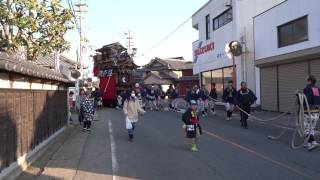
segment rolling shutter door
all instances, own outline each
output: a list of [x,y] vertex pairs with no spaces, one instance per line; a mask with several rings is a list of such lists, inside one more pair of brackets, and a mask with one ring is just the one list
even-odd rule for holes
[[318,84],[317,82],[317,86],[320,86],[320,82],[319,84],[320,80],[320,59],[316,59],[318,60],[314,60],[310,62],[310,68],[311,66],[310,70],[311,68],[311,74],[315,76],[317,80]]
[[295,101],[295,91],[298,89],[302,90],[305,86],[306,82],[305,81],[308,74],[308,63],[306,62],[302,62],[298,63],[294,63],[290,64],[282,65],[279,66],[279,110],[282,112],[286,112],[292,110],[292,107]]
[[261,68],[260,73],[261,71],[261,106],[263,110],[274,111],[278,111],[277,94],[277,68],[275,67],[269,67],[267,68]]

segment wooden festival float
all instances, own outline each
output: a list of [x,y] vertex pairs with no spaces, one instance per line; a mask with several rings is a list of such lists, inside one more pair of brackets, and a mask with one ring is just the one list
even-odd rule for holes
[[130,91],[133,86],[133,78],[132,74],[133,70],[138,67],[133,61],[132,57],[128,54],[127,49],[117,42],[112,44],[106,45],[101,48],[96,50],[98,54],[94,56],[94,75],[100,79],[99,88],[102,95],[102,100],[103,98],[104,105],[108,105],[115,106],[117,103],[117,95],[124,91]]

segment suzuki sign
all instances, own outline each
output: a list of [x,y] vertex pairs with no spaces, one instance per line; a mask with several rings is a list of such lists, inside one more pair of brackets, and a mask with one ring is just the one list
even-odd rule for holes
[[214,43],[209,43],[211,44],[208,44],[203,47],[201,47],[195,50],[195,52],[194,52],[196,56],[198,56],[206,53],[213,50],[214,48]]
[[202,47],[203,41],[200,41],[198,45],[198,48],[194,50],[194,63],[197,63],[197,60],[199,56],[206,54],[214,50],[214,43],[212,42],[203,46]]

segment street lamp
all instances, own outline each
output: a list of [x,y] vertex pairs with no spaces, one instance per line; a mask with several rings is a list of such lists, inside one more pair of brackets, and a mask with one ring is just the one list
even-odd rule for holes
[[236,81],[236,77],[235,62],[235,58],[233,57],[238,56],[240,56],[242,53],[242,46],[240,42],[238,41],[232,41],[228,44],[229,50],[229,51],[231,54],[232,59],[233,63],[233,67],[232,65],[233,70],[233,74],[232,76],[234,84]]

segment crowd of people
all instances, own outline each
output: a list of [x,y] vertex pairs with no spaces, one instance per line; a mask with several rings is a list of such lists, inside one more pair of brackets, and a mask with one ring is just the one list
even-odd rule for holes
[[[151,111],[156,110],[160,110],[164,108],[164,101],[168,99],[170,109],[174,110],[175,108],[170,102],[174,101],[179,95],[176,89],[171,84],[165,93],[162,88],[153,85],[149,87],[142,87],[137,83],[133,91],[120,93],[118,99],[118,104],[122,108],[126,118],[126,128],[128,132],[129,141],[133,142],[134,133],[138,120],[139,114],[144,114],[148,107]],[[215,83],[212,83],[210,93],[204,86],[198,87],[197,85],[192,88],[187,88],[185,99],[189,104],[188,108],[182,116],[187,139],[189,139],[189,146],[191,151],[198,151],[197,142],[197,136],[202,134],[202,130],[199,115],[203,116],[207,116],[209,110],[215,116],[216,110],[213,102],[218,101],[218,95]],[[251,110],[251,105],[254,104],[257,99],[253,91],[248,88],[246,82],[241,82],[241,88],[237,91],[232,80],[229,80],[227,86],[224,90],[221,98],[225,105],[226,111],[226,120],[229,121],[232,119],[232,115],[235,109],[238,108],[240,115],[240,123],[243,128],[248,129],[248,116]],[[95,110],[98,108],[101,95],[98,89],[94,92],[81,90],[76,97],[75,102],[70,99],[70,106],[74,106],[79,115],[79,123],[83,125],[83,131],[90,131],[91,123],[94,119]],[[312,116],[305,123],[306,130],[305,135],[308,139],[307,148],[312,149],[318,145],[315,139],[314,121],[319,121],[320,101],[320,89],[316,85],[316,80],[314,76],[309,76],[307,80],[307,85],[304,91],[311,109],[312,111]],[[313,118],[312,122],[309,120]]]
[[[168,96],[169,102],[170,102],[178,97],[178,93],[176,89],[171,84],[168,89],[165,93],[160,86],[152,85],[148,87],[142,87],[137,82],[133,91],[128,92],[124,91],[119,94],[118,99],[118,107],[122,108],[125,115],[126,127],[128,134],[129,141],[133,143],[134,136],[134,132],[136,128],[138,120],[139,114],[144,114],[148,107],[151,111],[156,110],[164,110],[164,102]],[[170,110],[175,108],[169,103]]]
[[[223,92],[222,99],[225,103],[226,111],[226,119],[230,122],[235,106],[240,108],[249,114],[250,112],[250,106],[255,103],[257,99],[255,95],[251,90],[247,88],[246,82],[241,82],[241,88],[237,91],[234,87],[233,81],[231,79],[226,87]],[[214,102],[218,101],[218,96],[216,87],[216,83],[212,83],[210,93],[203,84],[200,89],[196,84],[192,89],[188,88],[185,99],[190,105],[192,101],[197,102],[197,110],[203,117],[207,116],[209,110],[214,115],[216,114],[215,109]],[[246,113],[241,113],[241,127],[248,128],[247,121],[248,117]]]
[[[144,87],[137,83],[136,82],[134,91],[136,95],[136,97],[141,107],[145,110],[148,108],[152,111],[157,110],[164,110],[165,106],[166,99],[168,99],[169,107],[169,108],[173,110],[175,108],[172,104],[171,102],[179,96],[178,93],[177,89],[172,86],[174,85],[169,85],[169,87],[167,91],[165,93],[161,86],[152,85],[150,86],[146,86]],[[118,99],[118,105],[119,107],[123,107],[125,101],[131,94],[131,92],[128,92],[124,91],[119,94]]]
[[[163,103],[167,96],[169,103],[169,108],[173,110],[175,109],[174,105],[171,102],[175,100],[179,95],[176,89],[171,84],[165,93],[160,87],[153,86],[147,87],[142,87],[136,83],[135,88],[132,92],[123,92],[119,95],[118,102],[123,109],[126,119],[126,127],[128,130],[129,141],[133,142],[133,133],[136,127],[136,123],[138,122],[138,114],[145,114],[147,106],[151,110],[159,110],[163,107]],[[215,105],[209,105],[212,100],[217,101],[218,97],[217,91],[214,83],[212,83],[212,87],[210,92],[208,92],[204,85],[200,88],[196,85],[191,89],[187,88],[185,99],[189,104],[188,108],[182,117],[187,138],[189,139],[190,151],[198,151],[197,144],[197,134],[202,134],[202,129],[200,125],[199,113],[203,116],[207,116],[209,110],[215,115]],[[226,102],[227,120],[231,120],[232,114],[236,105],[247,113],[241,113],[241,126],[248,129],[248,125],[247,121],[248,117],[247,112],[250,113],[250,107],[257,99],[253,92],[247,86],[245,82],[241,82],[241,88],[237,91],[234,87],[232,81],[229,81],[228,87],[224,91],[222,98]]]

